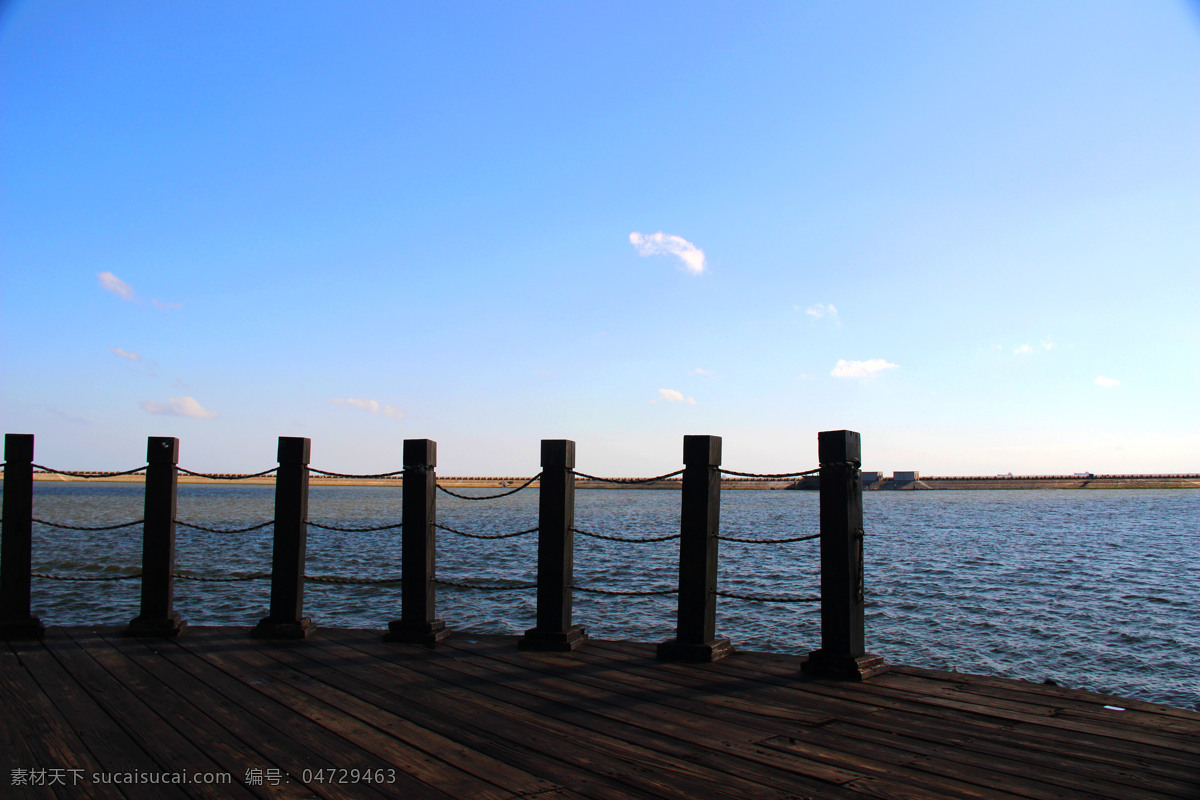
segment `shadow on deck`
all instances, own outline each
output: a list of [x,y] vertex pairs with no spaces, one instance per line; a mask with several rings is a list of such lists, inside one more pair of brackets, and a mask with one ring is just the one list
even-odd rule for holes
[[[1200,713],[1051,686],[899,666],[865,684],[800,680],[801,657],[743,652],[713,664],[683,665],[656,662],[653,645],[596,641],[569,655],[518,651],[514,637],[456,634],[436,648],[384,643],[376,631],[324,630],[302,643],[254,641],[243,628],[191,628],[178,640],[128,640],[111,628],[49,628],[44,641],[0,643],[2,787],[3,797],[149,797],[660,798],[1088,798],[1200,798]],[[149,785],[165,773],[186,773],[187,785]]]

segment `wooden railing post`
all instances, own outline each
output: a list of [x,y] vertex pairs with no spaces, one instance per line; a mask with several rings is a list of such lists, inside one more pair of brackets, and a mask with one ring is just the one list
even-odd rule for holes
[[539,495],[538,564],[537,579],[537,626],[527,631],[517,644],[521,649],[549,651],[571,651],[582,645],[587,638],[582,626],[572,624],[573,580],[574,503],[575,493],[575,442],[568,440],[541,440],[541,473]]
[[187,627],[173,607],[175,555],[175,519],[177,503],[177,471],[179,440],[173,437],[149,437],[145,481],[145,497],[143,531],[143,560],[141,582],[141,612],[123,632],[129,636],[177,636]]
[[720,471],[722,439],[717,436],[684,436],[684,473],[682,479],[682,494],[678,610],[676,637],[657,646],[658,660],[711,662],[730,654],[732,650],[729,640],[715,638],[715,616],[721,476]]
[[389,623],[389,633],[384,637],[389,641],[435,644],[450,634],[443,621],[436,619],[436,442],[425,439],[404,440],[403,449],[402,547],[402,618]]
[[43,623],[31,614],[32,516],[32,497],[34,438],[33,434],[6,434],[4,453],[5,463],[2,511],[3,521],[0,536],[0,639],[42,638],[44,631]]
[[812,652],[802,666],[803,672],[811,676],[848,680],[863,680],[887,670],[882,658],[865,652],[864,620],[863,519],[861,466],[861,438],[859,432],[840,430],[819,432],[821,603],[821,649]]
[[275,506],[270,608],[268,616],[262,619],[251,633],[257,638],[280,639],[304,639],[316,630],[309,617],[303,617],[303,602],[305,573],[309,482],[310,439],[298,437],[278,437],[278,467],[276,475]]

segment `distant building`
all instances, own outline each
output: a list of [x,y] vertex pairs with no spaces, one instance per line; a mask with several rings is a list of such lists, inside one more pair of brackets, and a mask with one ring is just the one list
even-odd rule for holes
[[861,471],[861,477],[863,485],[868,485],[879,482],[882,478],[882,472],[878,471]]
[[919,480],[919,476],[918,471],[894,471],[892,480],[897,483],[901,483],[914,482]]

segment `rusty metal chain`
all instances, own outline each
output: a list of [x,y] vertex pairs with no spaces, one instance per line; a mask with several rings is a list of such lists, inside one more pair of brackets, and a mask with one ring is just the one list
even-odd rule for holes
[[217,473],[205,473],[192,471],[182,467],[176,467],[178,472],[196,477],[213,480],[243,480],[261,477],[268,475],[277,471],[278,467],[273,467],[257,473],[251,474]]
[[54,580],[87,582],[106,581],[114,581],[127,580],[142,577],[140,572],[128,575],[110,576],[74,576],[56,575],[44,573],[32,572],[30,577]]
[[576,477],[594,481],[618,484],[632,484],[649,483],[668,479],[683,474],[684,470],[681,469],[674,472],[650,478],[607,478],[590,475],[573,470],[570,473]]
[[451,496],[464,500],[475,501],[495,499],[515,494],[527,488],[533,483],[542,477],[542,473],[539,473],[520,486],[512,490],[492,495],[478,496],[472,496],[460,494],[452,491],[439,484],[435,485],[437,489]]
[[458,582],[436,578],[432,580],[437,584],[461,588],[475,589],[492,591],[513,590],[522,590],[536,588],[537,583],[525,583],[502,585],[492,585]]
[[741,477],[771,479],[779,479],[801,477],[814,474],[819,473],[820,468],[811,469],[806,471],[787,473],[763,474],[738,472],[721,468],[720,469],[721,474]]
[[595,538],[613,541],[631,543],[643,543],[667,541],[680,538],[681,534],[678,533],[659,537],[641,538],[632,538],[620,537],[590,532],[576,528],[571,528],[572,532]]
[[404,470],[399,470],[385,473],[371,474],[351,474],[339,473],[308,467],[309,474],[316,474],[329,477],[357,479],[380,479],[393,477],[402,474]]
[[227,529],[209,527],[180,520],[175,520],[175,524],[185,527],[212,533],[243,533],[261,529],[274,524],[275,520],[271,520],[247,527]]
[[60,529],[68,530],[91,531],[106,531],[135,526],[143,523],[145,521],[140,519],[135,521],[107,526],[77,526],[61,524],[48,521],[37,518],[31,518],[32,522]]
[[677,594],[679,589],[650,590],[639,591],[619,590],[611,590],[573,585],[572,588],[582,592],[608,595],[629,596],[645,596]]
[[540,529],[536,527],[516,532],[494,535],[470,533],[445,526],[435,523],[434,527],[438,529],[466,537],[478,539],[500,539],[511,538],[536,532]]
[[798,603],[821,602],[821,597],[801,597],[779,596],[748,595],[720,590],[714,592],[717,596],[752,601],[788,603]]
[[726,541],[753,544],[769,544],[788,543],[820,539],[821,533],[813,534],[796,537],[775,539],[760,539],[742,538],[720,535],[718,534],[716,538],[721,541]]
[[111,477],[130,475],[145,471],[147,467],[143,466],[130,470],[118,472],[94,472],[90,473],[59,470],[36,464],[30,464],[32,468],[40,470],[47,473],[72,476],[85,479]]
[[306,520],[305,524],[319,529],[343,532],[369,532],[401,528],[403,524],[401,522],[376,526],[366,527],[343,527],[327,525]]

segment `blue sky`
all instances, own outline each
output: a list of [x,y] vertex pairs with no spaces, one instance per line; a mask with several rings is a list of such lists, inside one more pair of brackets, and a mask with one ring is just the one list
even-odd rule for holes
[[678,468],[684,433],[721,434],[728,469],[771,472],[815,466],[817,431],[850,427],[863,433],[865,468],[943,474],[1200,471],[1200,12],[1184,1],[691,3],[75,2],[17,0],[0,13],[0,407],[5,431],[36,433],[38,462],[61,468],[126,468],[143,462],[147,435],[179,436],[182,465],[201,470],[257,470],[273,464],[277,435],[311,436],[314,467],[365,472],[399,468],[403,438],[437,439],[442,474],[534,474],[540,438],[574,438],[584,472],[649,475]]

